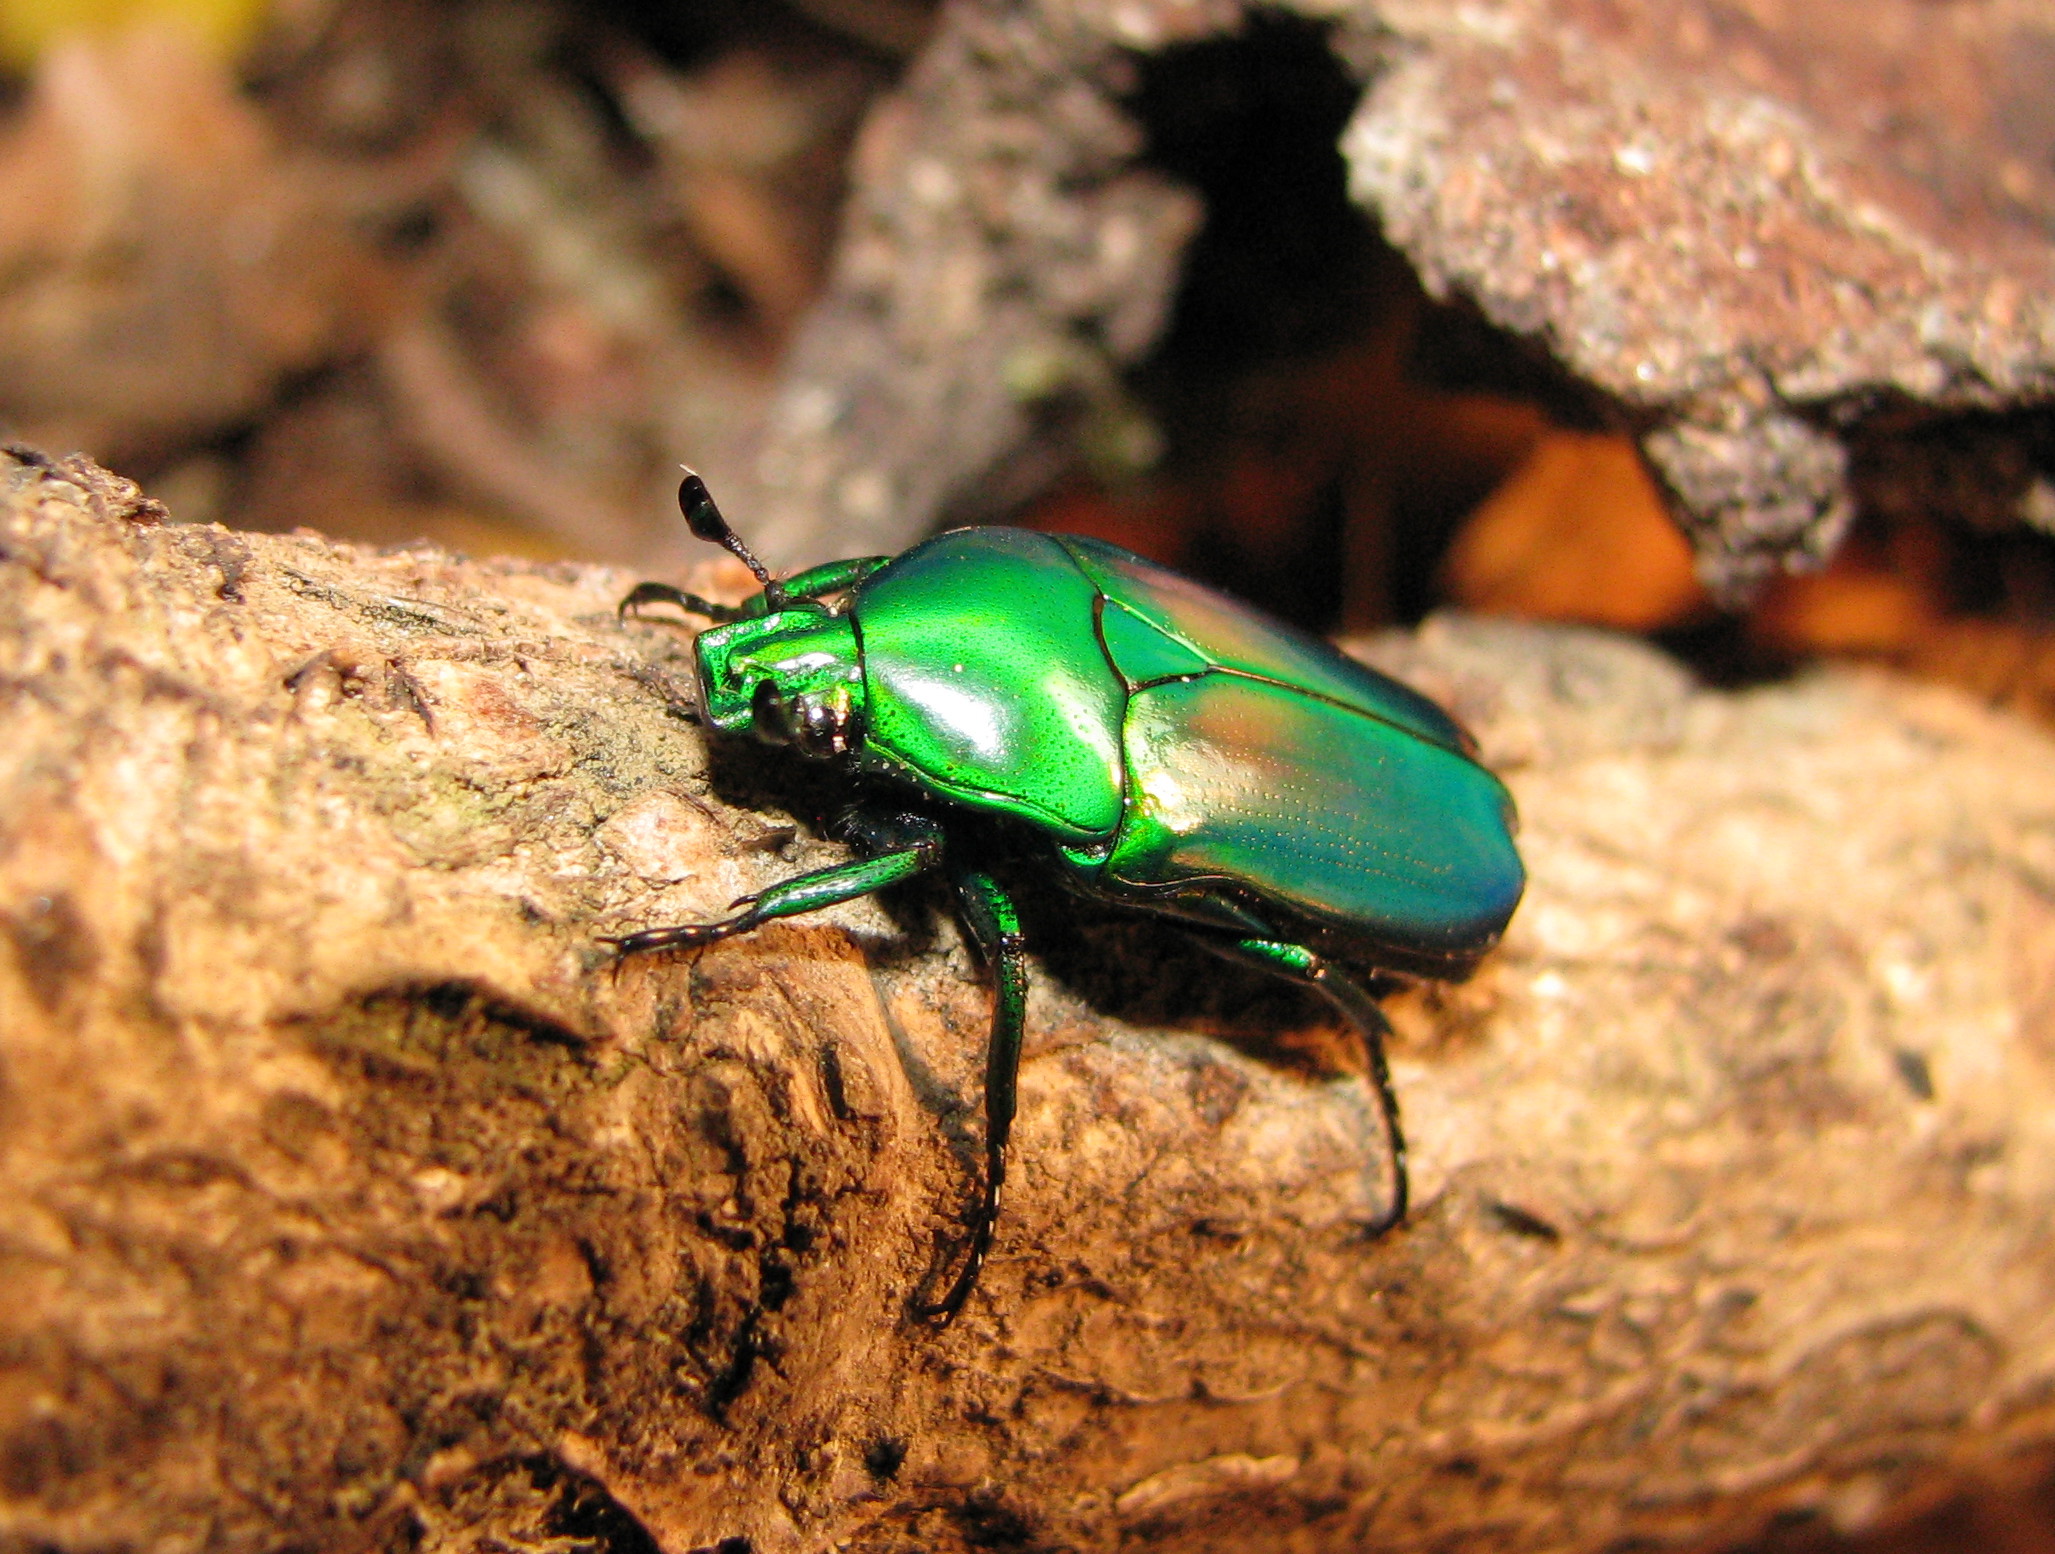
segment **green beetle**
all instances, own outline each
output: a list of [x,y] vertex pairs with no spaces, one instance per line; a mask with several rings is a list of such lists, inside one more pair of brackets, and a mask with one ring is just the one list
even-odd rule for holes
[[698,476],[687,472],[679,499],[693,533],[738,555],[764,586],[740,608],[719,605],[661,583],[638,585],[621,610],[661,601],[716,621],[695,639],[699,694],[707,723],[841,764],[869,790],[837,827],[859,859],[772,885],[719,922],[650,929],[609,940],[624,955],[710,942],[940,870],[952,881],[967,927],[992,966],[997,992],[985,1074],[986,1166],[961,1269],[941,1299],[916,1309],[946,1322],[970,1294],[993,1238],[1015,1105],[1027,986],[1018,912],[981,857],[967,815],[993,816],[1082,894],[1177,919],[1219,953],[1318,990],[1357,1031],[1382,1110],[1391,1163],[1391,1199],[1373,1234],[1399,1223],[1407,1209],[1405,1143],[1382,1049],[1387,1026],[1362,973],[1462,976],[1497,942],[1525,887],[1510,797],[1460,726],[1429,700],[1312,637],[1118,548],[1096,540],[1001,527],[952,530],[896,556],[836,561],[776,582],[728,527]]

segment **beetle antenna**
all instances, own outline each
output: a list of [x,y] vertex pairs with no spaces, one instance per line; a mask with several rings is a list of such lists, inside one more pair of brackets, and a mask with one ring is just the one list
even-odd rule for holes
[[782,608],[786,601],[783,589],[730,526],[718,508],[702,477],[686,466],[678,494],[679,505],[689,527],[698,539],[721,546],[744,563],[762,586],[767,605],[772,609]]

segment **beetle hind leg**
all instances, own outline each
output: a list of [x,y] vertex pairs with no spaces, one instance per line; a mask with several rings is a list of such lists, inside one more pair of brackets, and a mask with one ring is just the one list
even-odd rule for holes
[[953,874],[963,918],[990,965],[995,987],[994,1013],[987,1049],[984,1094],[986,1160],[983,1187],[970,1217],[970,1233],[964,1262],[946,1293],[936,1302],[915,1304],[915,1314],[946,1326],[958,1313],[974,1287],[992,1244],[1005,1178],[1006,1152],[1017,1104],[1017,1084],[1024,1032],[1027,991],[1025,945],[1015,904],[996,881],[979,869],[957,868]]
[[1384,1050],[1390,1027],[1381,1009],[1361,983],[1343,967],[1303,945],[1263,936],[1237,939],[1204,939],[1207,946],[1230,960],[1280,976],[1321,993],[1356,1031],[1362,1048],[1367,1074],[1379,1102],[1392,1162],[1393,1187],[1390,1205],[1368,1227],[1371,1237],[1380,1236],[1403,1221],[1409,1206],[1409,1182],[1406,1140]]

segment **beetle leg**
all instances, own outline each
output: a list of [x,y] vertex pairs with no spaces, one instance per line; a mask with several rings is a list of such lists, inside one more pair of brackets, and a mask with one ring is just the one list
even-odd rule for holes
[[918,811],[889,808],[873,803],[853,803],[841,809],[830,820],[825,831],[834,840],[846,843],[868,858],[924,846],[932,851],[931,867],[940,862],[946,834],[940,822]]
[[781,881],[734,904],[746,908],[732,916],[708,923],[648,929],[627,935],[601,938],[625,956],[675,947],[704,945],[748,931],[769,921],[813,911],[868,895],[931,870],[941,862],[942,850],[938,836],[925,836],[887,852]]
[[1317,991],[1325,997],[1357,1031],[1370,1078],[1382,1111],[1394,1169],[1394,1186],[1391,1204],[1370,1226],[1371,1236],[1381,1235],[1404,1220],[1409,1202],[1407,1148],[1384,1050],[1389,1024],[1375,1000],[1347,970],[1305,946],[1282,940],[1252,937],[1235,940],[1205,939],[1207,946],[1229,959],[1281,976]]
[[995,985],[994,1013],[987,1047],[984,1094],[986,1160],[983,1187],[971,1217],[969,1244],[965,1262],[941,1300],[914,1305],[915,1315],[947,1325],[958,1313],[974,1287],[992,1243],[1005,1177],[1006,1151],[1017,1104],[1017,1082],[1022,1049],[1027,995],[1025,944],[1016,907],[1006,892],[984,871],[959,867],[952,872],[963,918],[990,965]]
[[887,565],[892,557],[872,556],[825,563],[797,574],[781,583],[787,601],[816,601],[826,596],[851,590],[872,573]]
[[645,581],[637,584],[620,602],[616,613],[623,620],[644,605],[655,603],[669,603],[688,613],[703,616],[719,624],[744,619],[747,612],[739,607],[719,604],[665,583]]

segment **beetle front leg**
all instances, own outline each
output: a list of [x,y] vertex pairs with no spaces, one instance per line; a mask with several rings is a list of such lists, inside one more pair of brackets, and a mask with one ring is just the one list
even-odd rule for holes
[[656,603],[672,604],[687,613],[703,616],[717,623],[724,623],[743,619],[748,612],[740,607],[720,604],[666,583],[646,581],[637,584],[617,605],[617,616],[624,621],[644,605]]
[[987,1048],[984,1085],[985,1157],[984,1185],[970,1220],[971,1232],[965,1262],[940,1301],[915,1304],[915,1314],[945,1326],[954,1319],[974,1287],[992,1243],[1005,1179],[1006,1152],[1017,1105],[1017,1082],[1023,1042],[1027,994],[1025,943],[1016,906],[997,882],[981,870],[958,868],[952,874],[964,920],[990,965],[995,986],[994,1012]]
[[[624,957],[673,947],[706,945],[753,929],[766,922],[810,912],[868,895],[931,871],[943,860],[941,828],[922,829],[907,823],[918,817],[896,817],[902,822],[892,834],[897,842],[855,861],[784,880],[732,903],[745,909],[715,922],[649,929],[626,935],[601,938]],[[864,833],[845,825],[860,846]]]
[[818,600],[829,595],[852,590],[866,578],[889,563],[890,557],[872,556],[827,563],[808,569],[785,580],[781,586],[787,602]]
[[1207,946],[1228,959],[1286,978],[1321,993],[1357,1031],[1369,1076],[1382,1112],[1394,1170],[1393,1198],[1388,1209],[1370,1224],[1370,1235],[1378,1237],[1404,1220],[1409,1206],[1409,1181],[1406,1143],[1384,1049],[1390,1026],[1380,1007],[1361,984],[1343,968],[1305,946],[1282,940],[1252,937],[1237,940],[1203,939]]

